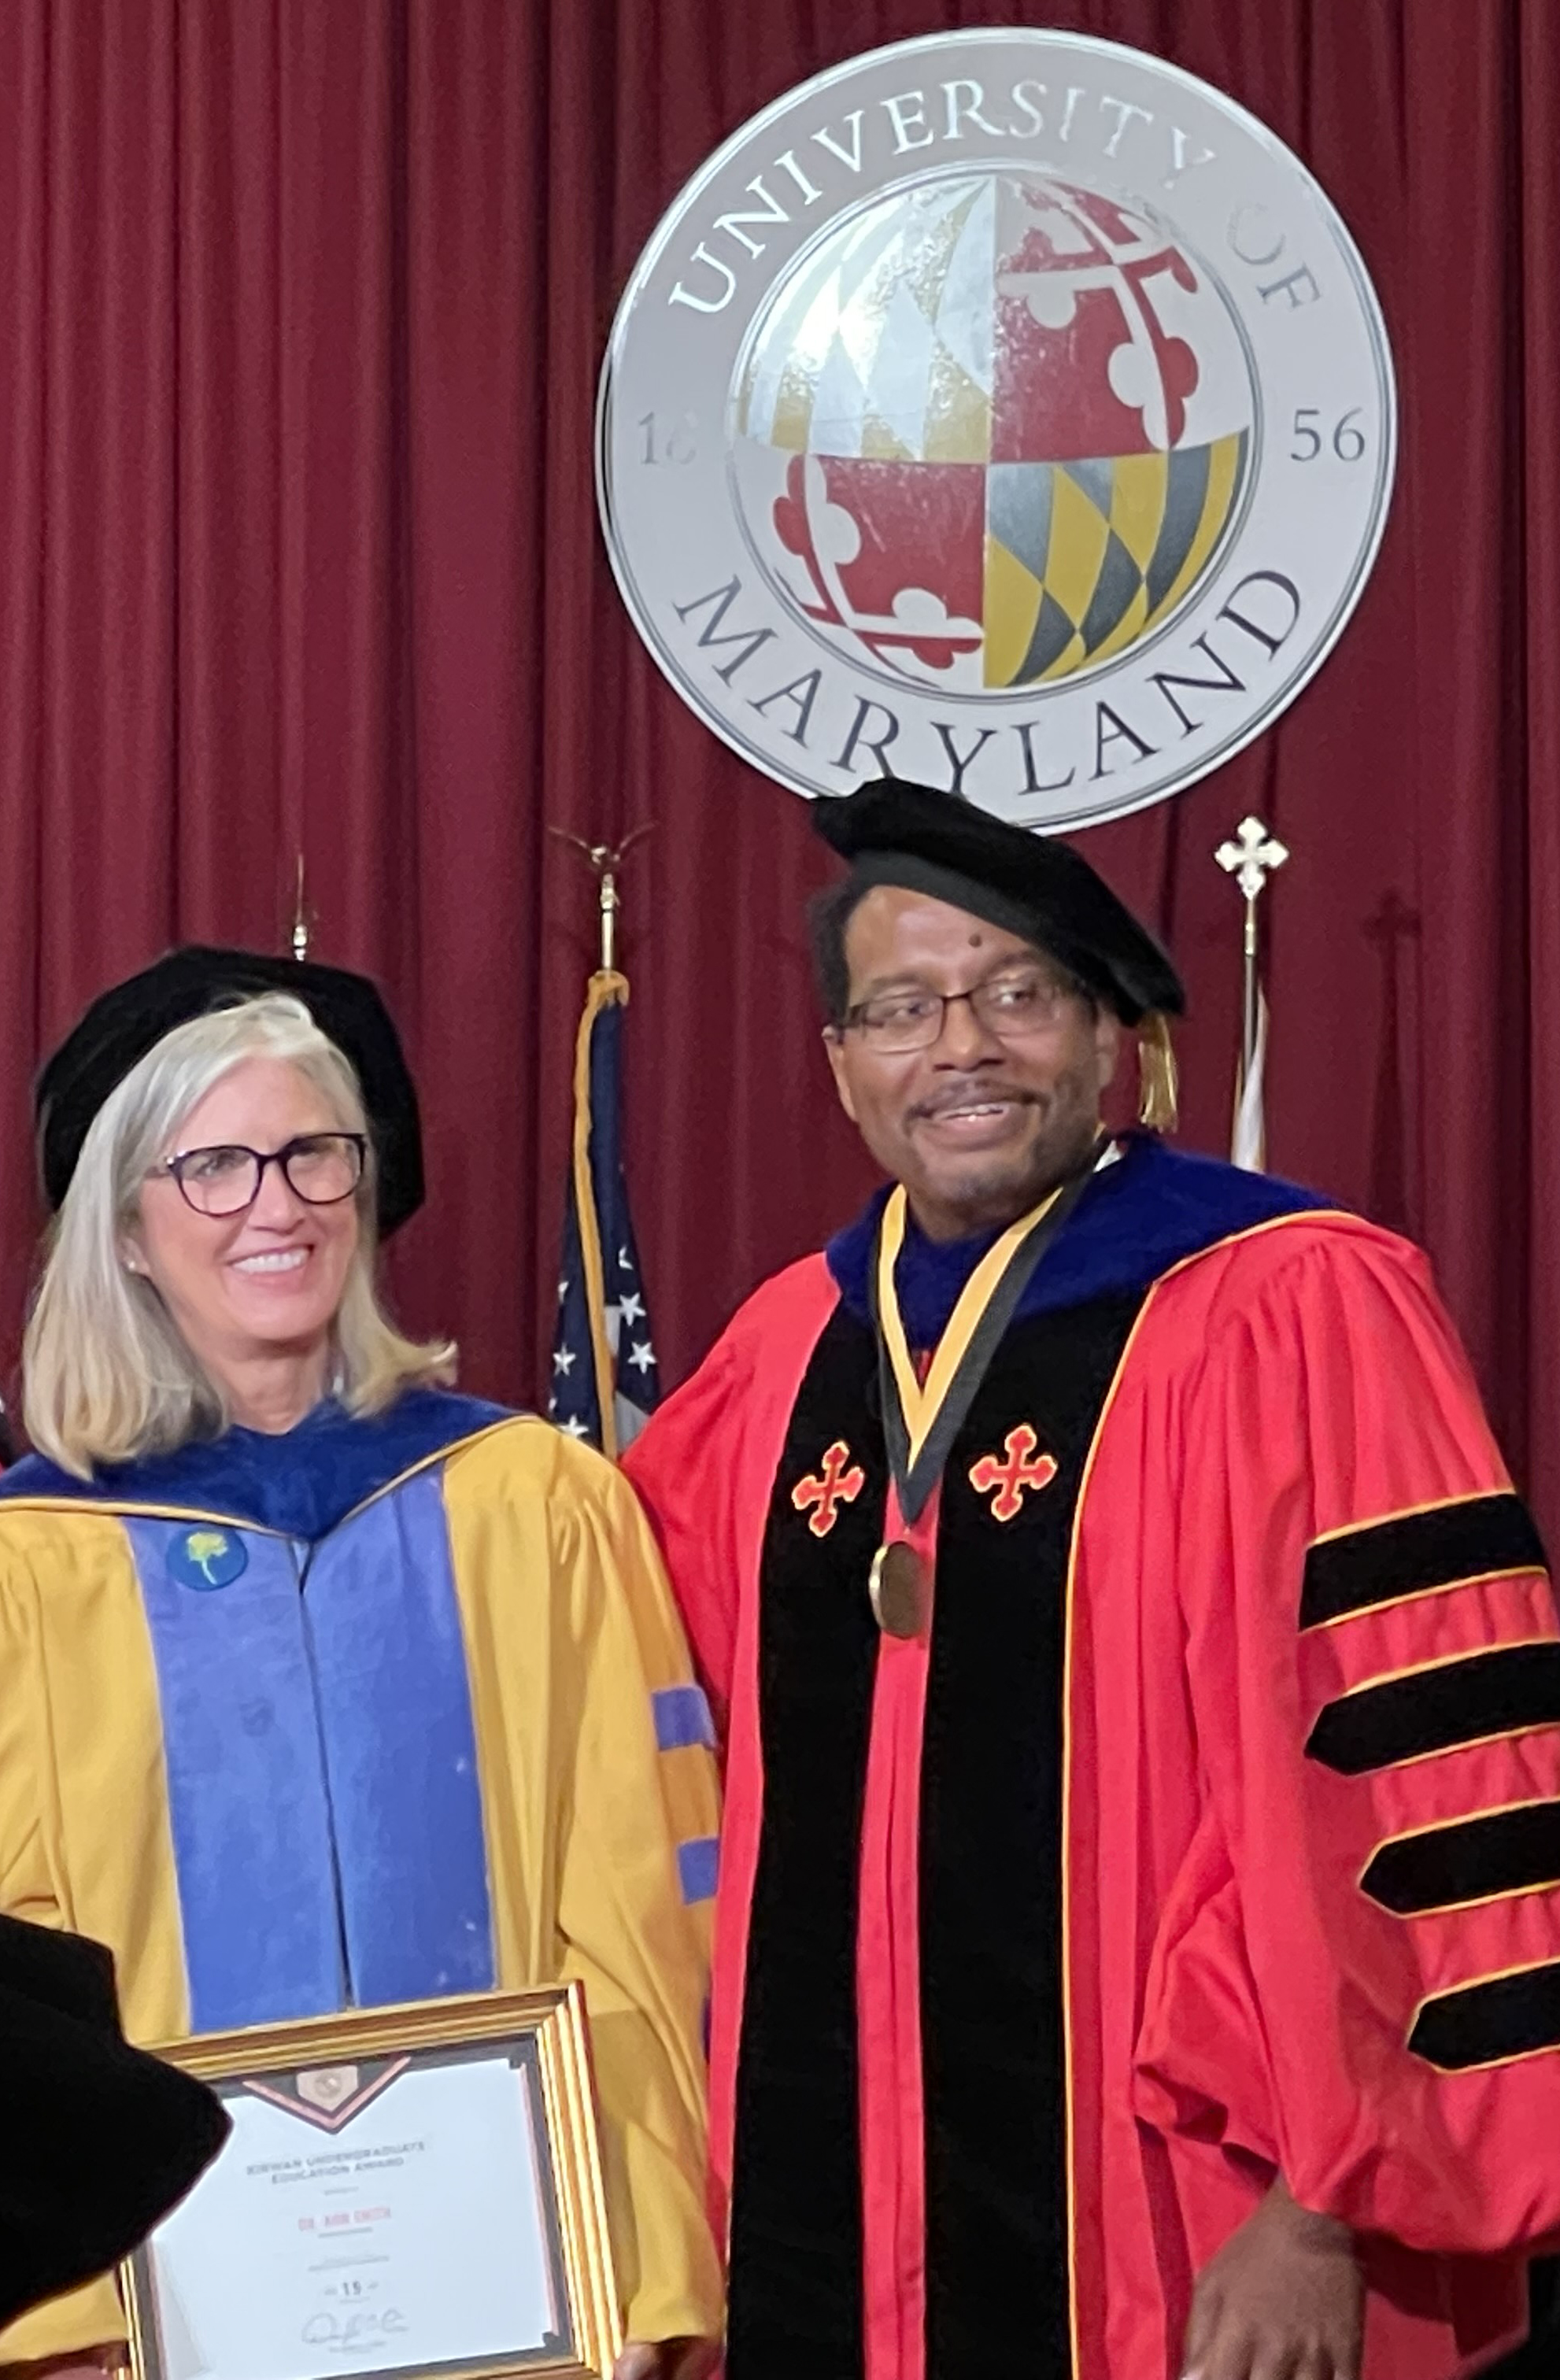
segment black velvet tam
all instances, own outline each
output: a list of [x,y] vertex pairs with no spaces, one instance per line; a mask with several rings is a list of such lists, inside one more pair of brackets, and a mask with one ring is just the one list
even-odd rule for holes
[[1178,1016],[1185,1009],[1185,992],[1176,969],[1158,943],[1079,853],[1059,840],[999,820],[958,796],[896,779],[871,782],[847,796],[816,798],[811,808],[814,830],[851,865],[853,878],[864,886],[885,884],[924,893],[1021,936],[1052,955],[1128,1026],[1151,1011]]
[[112,1959],[99,1944],[0,1916],[0,2092],[6,2116],[0,2138],[0,2324],[8,2323],[27,2306],[105,2271],[134,2248],[193,2183],[228,2133],[228,2120],[216,2097],[197,2081],[124,2042],[116,2010]]
[[57,1210],[67,1194],[91,1123],[122,1080],[168,1033],[191,1019],[264,992],[284,991],[303,1001],[320,1029],[347,1058],[359,1077],[376,1152],[379,1232],[385,1237],[416,1211],[423,1198],[421,1136],[416,1092],[394,1024],[375,985],[363,976],[322,965],[253,953],[188,946],[168,953],[144,971],[101,994],[45,1064],[36,1085],[35,1108],[43,1186],[51,1208]]

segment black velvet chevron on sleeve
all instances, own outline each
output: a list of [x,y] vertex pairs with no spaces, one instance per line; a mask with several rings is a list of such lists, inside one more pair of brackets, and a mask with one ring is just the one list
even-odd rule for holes
[[1457,2072],[1505,2062],[1560,2046],[1560,1961],[1492,1977],[1435,1997],[1421,2006],[1408,2039],[1409,2051],[1443,2071]]
[[1560,1720],[1560,1641],[1544,1641],[1495,1648],[1398,1675],[1353,1691],[1327,1704],[1318,1716],[1305,1747],[1307,1755],[1341,1775],[1353,1776]]
[[1343,1532],[1311,1545],[1306,1559],[1299,1617],[1301,1631],[1324,1626],[1369,1609],[1486,1577],[1547,1568],[1543,1547],[1527,1509],[1515,1492],[1504,1491],[1452,1502]]
[[1485,1900],[1560,1885],[1560,1801],[1546,1799],[1432,1827],[1380,1845],[1360,1879],[1360,1890],[1384,1909],[1405,1917],[1454,1909]]

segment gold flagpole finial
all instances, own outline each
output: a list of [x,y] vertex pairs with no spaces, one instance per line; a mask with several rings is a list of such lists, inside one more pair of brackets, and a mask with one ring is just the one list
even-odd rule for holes
[[305,891],[305,863],[303,852],[299,851],[297,857],[295,903],[290,941],[292,956],[300,965],[308,960],[311,946],[312,919],[306,906]]
[[651,821],[632,831],[618,846],[602,843],[591,843],[558,826],[549,826],[548,833],[579,850],[591,868],[598,880],[600,934],[600,971],[604,974],[615,973],[617,919],[622,905],[617,880],[623,860],[632,846],[654,830]]

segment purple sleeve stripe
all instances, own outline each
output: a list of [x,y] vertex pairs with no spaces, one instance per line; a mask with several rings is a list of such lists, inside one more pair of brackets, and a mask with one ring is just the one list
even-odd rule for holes
[[657,1747],[663,1753],[693,1746],[713,1747],[715,1739],[711,1711],[704,1693],[697,1684],[689,1683],[656,1690],[652,1696]]
[[676,1848],[682,1898],[685,1903],[692,1904],[711,1899],[715,1895],[718,1872],[718,1838],[705,1837],[684,1841]]

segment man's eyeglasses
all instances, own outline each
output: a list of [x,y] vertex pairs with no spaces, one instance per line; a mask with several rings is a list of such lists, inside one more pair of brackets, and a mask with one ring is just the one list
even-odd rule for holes
[[158,1171],[172,1177],[190,1208],[209,1218],[230,1217],[249,1209],[258,1197],[266,1169],[274,1163],[296,1196],[309,1205],[326,1206],[350,1198],[361,1182],[366,1165],[368,1143],[364,1135],[347,1133],[321,1133],[298,1136],[277,1150],[263,1153],[241,1145],[221,1145],[183,1151],[164,1160]]
[[1002,1041],[1018,1041],[1053,1026],[1077,991],[1046,973],[1027,971],[999,975],[965,991],[945,995],[919,987],[871,997],[852,1006],[845,1014],[844,1028],[859,1033],[868,1050],[880,1054],[900,1054],[932,1046],[944,1032],[948,1007],[964,1001],[982,1026]]

